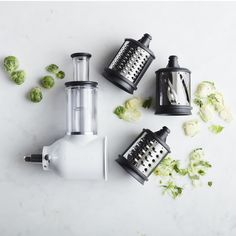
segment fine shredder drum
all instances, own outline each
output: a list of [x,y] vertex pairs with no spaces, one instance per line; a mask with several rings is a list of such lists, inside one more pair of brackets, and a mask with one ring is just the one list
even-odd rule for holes
[[89,81],[89,59],[92,55],[85,53],[76,53],[71,55],[73,59],[74,73],[74,80],[66,83],[65,84],[67,92],[67,134],[71,135],[90,134],[97,134],[97,113],[96,109],[97,105],[97,82]]
[[140,40],[129,39],[131,38],[125,39],[125,41],[115,56],[109,64],[104,70],[103,76],[117,86],[127,92],[133,94],[134,90],[136,90],[139,82],[155,57],[153,53],[149,48],[149,45],[152,38],[149,34],[145,34]]
[[181,68],[178,63],[178,59],[177,56],[169,56],[169,62],[166,68],[159,69],[156,73],[156,114],[179,115],[191,115],[191,74],[190,70],[185,68]]
[[170,131],[165,125],[160,131],[154,132],[148,129],[144,129],[138,137],[134,141],[116,161],[132,176],[138,181],[142,184],[149,179],[148,178],[158,165],[167,155],[170,151],[169,147],[166,143],[166,139]]

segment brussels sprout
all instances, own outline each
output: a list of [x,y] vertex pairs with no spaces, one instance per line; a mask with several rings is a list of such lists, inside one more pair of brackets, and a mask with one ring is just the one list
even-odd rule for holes
[[186,136],[188,136],[192,137],[196,135],[198,132],[199,134],[200,128],[200,122],[197,120],[191,120],[189,121],[188,121],[183,124],[183,128]]
[[5,58],[4,61],[4,66],[5,70],[9,73],[11,73],[16,70],[17,70],[19,66],[19,62],[17,58],[14,56],[9,56]]
[[32,89],[31,90],[29,94],[29,97],[31,101],[35,103],[39,103],[42,99],[43,97],[42,92],[40,87],[36,87]]
[[21,70],[17,71],[15,71],[11,73],[11,79],[18,85],[22,85],[20,84],[24,83],[26,75],[25,71]]
[[44,88],[49,89],[53,87],[54,85],[54,81],[53,77],[49,76],[45,76],[41,79],[41,83]]
[[54,64],[50,64],[50,65],[46,67],[46,70],[51,73],[56,74],[58,71],[59,67],[58,66]]
[[59,79],[64,79],[65,75],[66,74],[62,71],[60,71],[56,73],[56,77]]

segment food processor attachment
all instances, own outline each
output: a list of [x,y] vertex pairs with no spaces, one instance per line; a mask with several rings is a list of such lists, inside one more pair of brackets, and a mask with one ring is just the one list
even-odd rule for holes
[[107,179],[107,138],[97,135],[97,87],[98,83],[93,81],[89,81],[89,61],[92,54],[86,53],[75,53],[71,55],[74,69],[73,80],[65,83],[67,95],[67,131],[66,135],[49,146],[44,146],[41,154],[34,154],[25,157],[25,161],[32,162],[41,163],[44,170],[51,170],[63,177],[69,179]]
[[156,114],[179,115],[191,115],[191,74],[190,70],[185,68],[181,68],[178,63],[178,57],[173,55],[169,57],[169,62],[166,68],[159,69],[156,73]]
[[137,85],[152,62],[155,58],[154,53],[149,49],[149,45],[152,38],[147,32],[139,41],[133,39],[127,38],[117,53],[108,66],[104,70],[104,74],[103,72],[104,77],[117,86],[127,92],[131,94],[137,89]]
[[151,174],[165,157],[170,153],[170,148],[166,143],[166,139],[170,131],[165,125],[160,131],[154,132],[148,129],[144,129],[138,137],[134,141],[116,161],[132,176],[138,181],[142,184],[146,181]]

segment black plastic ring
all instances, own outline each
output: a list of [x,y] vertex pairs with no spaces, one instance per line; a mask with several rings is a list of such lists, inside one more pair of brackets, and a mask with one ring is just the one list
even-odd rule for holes
[[89,53],[79,52],[81,53],[75,53],[71,54],[71,56],[72,58],[82,56],[90,58],[92,55]]
[[97,87],[98,83],[93,81],[68,81],[70,82],[66,82],[65,85],[66,87],[75,86],[81,86],[88,85],[93,87]]

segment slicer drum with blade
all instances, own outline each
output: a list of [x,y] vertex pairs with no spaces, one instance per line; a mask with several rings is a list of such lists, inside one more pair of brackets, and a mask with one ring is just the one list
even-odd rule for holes
[[156,73],[156,114],[180,115],[191,115],[191,108],[192,110],[191,103],[191,73],[188,69],[184,68],[180,68],[178,64],[178,60],[177,56],[169,56],[169,62],[166,68],[159,69]]

